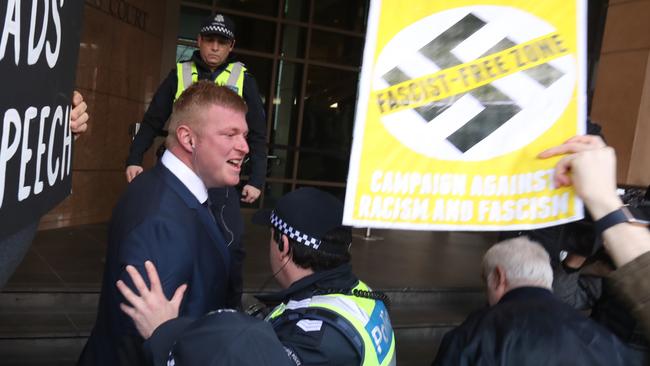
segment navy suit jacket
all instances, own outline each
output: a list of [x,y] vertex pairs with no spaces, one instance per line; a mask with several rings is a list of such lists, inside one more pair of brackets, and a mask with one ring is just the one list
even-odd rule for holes
[[96,323],[79,361],[79,365],[120,365],[145,363],[141,345],[143,340],[138,334],[131,319],[119,309],[119,302],[126,302],[115,286],[119,278],[137,292],[125,269],[126,265],[134,265],[148,282],[143,262],[150,259],[156,267],[166,296],[170,298],[178,287],[184,283],[188,284],[180,310],[180,315],[197,317],[216,309],[225,307],[229,278],[230,256],[223,236],[210,213],[182,183],[163,164],[158,163],[154,169],[142,173],[130,184],[114,210],[109,228],[109,235],[105,269]]

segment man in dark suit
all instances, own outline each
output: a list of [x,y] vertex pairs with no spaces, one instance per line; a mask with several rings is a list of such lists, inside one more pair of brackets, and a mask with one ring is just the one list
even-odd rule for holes
[[130,319],[120,309],[119,304],[124,301],[114,285],[120,279],[134,288],[124,267],[132,264],[144,274],[143,262],[151,260],[159,270],[164,293],[170,298],[178,287],[178,293],[186,292],[180,308],[181,315],[196,316],[226,306],[230,276],[230,256],[226,241],[210,210],[207,189],[215,187],[233,186],[238,183],[242,163],[249,150],[246,142],[247,128],[245,117],[247,108],[243,100],[233,91],[206,81],[197,83],[188,88],[176,102],[170,120],[170,133],[167,138],[167,150],[155,168],[140,175],[130,184],[114,210],[109,229],[108,252],[96,324],[79,360],[79,365],[139,365],[145,363],[141,347],[142,340]]

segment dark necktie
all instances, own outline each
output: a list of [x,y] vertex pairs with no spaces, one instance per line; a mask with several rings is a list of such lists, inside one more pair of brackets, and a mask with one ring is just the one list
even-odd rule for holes
[[216,219],[213,212],[212,207],[213,207],[211,202],[208,197],[208,199],[204,202],[202,203],[202,207],[203,205],[207,210],[210,216],[215,223],[216,223]]

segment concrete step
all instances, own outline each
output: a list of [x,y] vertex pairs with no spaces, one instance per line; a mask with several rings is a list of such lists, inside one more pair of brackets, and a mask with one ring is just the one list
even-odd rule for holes
[[441,327],[430,326],[432,327],[407,328],[395,329],[398,353],[397,361],[399,366],[415,366],[430,365],[434,359],[443,336],[454,327],[439,326]]
[[[24,338],[18,339],[0,338],[0,357],[4,366],[63,366],[74,365],[86,341],[87,337],[58,337],[54,338]],[[443,335],[452,328],[449,327],[434,327],[426,328],[396,329],[397,357],[399,366],[418,366],[430,364],[434,358]]]
[[4,366],[74,366],[86,342],[87,337],[61,337],[43,338],[39,337],[37,338],[0,338],[0,363]]
[[[82,349],[94,323],[99,292],[37,292],[12,290],[0,293],[0,360],[2,365],[73,365]],[[395,331],[398,348],[398,361],[400,365],[417,365],[428,364],[434,357],[442,336],[450,329],[458,324],[472,311],[484,305],[485,301],[481,290],[473,288],[433,289],[405,289],[384,289],[391,300],[391,318]],[[254,291],[246,291],[244,295],[244,303],[254,303]]]
[[[74,337],[87,336],[94,322],[99,292],[51,292],[47,293],[31,292],[6,291],[0,293],[0,338],[43,337],[52,337],[57,336]],[[485,301],[482,292],[478,289],[415,289],[383,290],[391,298],[391,318],[395,328],[411,328],[435,326],[452,326],[463,320],[468,313],[484,305]],[[254,292],[245,292],[243,299],[245,305],[255,303]]]

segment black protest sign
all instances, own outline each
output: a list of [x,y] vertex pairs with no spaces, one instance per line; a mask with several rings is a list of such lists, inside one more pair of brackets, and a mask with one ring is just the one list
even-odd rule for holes
[[3,82],[0,91],[0,117],[2,121],[0,132],[0,238],[4,238],[39,218],[67,196],[71,190],[72,137],[69,127],[72,94],[77,63],[83,14],[83,2],[72,0],[5,0],[0,7],[0,72]]

